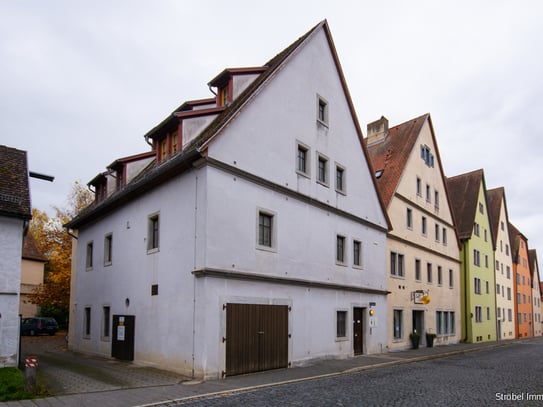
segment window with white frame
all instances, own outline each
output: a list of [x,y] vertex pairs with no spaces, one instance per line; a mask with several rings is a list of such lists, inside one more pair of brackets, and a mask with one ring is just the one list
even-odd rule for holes
[[482,321],[482,307],[480,306],[475,306],[475,322],[477,323],[481,323]]
[[93,267],[93,242],[91,241],[92,242],[88,242],[86,248],[86,269],[87,271],[92,269]]
[[110,338],[111,314],[110,316],[110,306],[103,306],[102,311],[103,309],[102,322],[102,333],[101,331],[102,340],[106,340]]
[[426,184],[426,200],[429,204],[431,201],[431,190],[430,185]]
[[358,267],[362,267],[362,242],[358,240],[353,240],[353,266]]
[[433,268],[431,263],[427,263],[427,281],[430,285],[433,281],[433,272],[432,268]]
[[297,142],[296,159],[296,172],[300,174],[308,177],[310,174],[310,148],[305,145]]
[[443,267],[439,266],[437,268],[437,284],[441,286],[443,282],[442,268]]
[[404,256],[405,255],[394,252],[390,252],[390,274],[394,276],[400,277],[404,277]]
[[337,192],[344,194],[346,193],[346,173],[345,168],[341,166],[338,164],[336,164],[336,184],[335,188]]
[[149,254],[153,252],[158,251],[159,247],[160,224],[159,219],[159,213],[154,214],[149,216],[148,219],[147,250]]
[[417,281],[421,281],[421,260],[419,259],[415,259],[415,280]]
[[403,338],[403,312],[402,310],[394,309],[393,312],[393,337],[396,341]]
[[480,278],[474,277],[474,293],[477,294],[481,294],[481,280]]
[[318,95],[317,96],[317,119],[320,123],[328,126],[329,124],[329,107],[328,103],[325,99]]
[[437,223],[435,226],[435,241],[438,242],[440,241],[440,227]]
[[112,245],[113,237],[111,233],[110,233],[105,236],[104,241],[104,265],[107,266],[112,264]]
[[418,196],[422,196],[422,181],[420,177],[417,177],[416,180],[416,192]]
[[473,252],[474,265],[479,266],[480,266],[480,251],[476,249],[474,249]]
[[451,269],[449,269],[449,288],[453,288],[454,286],[454,279],[453,270]]
[[258,211],[257,228],[257,248],[269,250],[276,247],[275,239],[276,233],[276,215],[268,211],[260,210]]
[[345,245],[346,243],[346,239],[344,236],[338,235],[336,237],[336,263],[341,265],[345,265],[345,257],[346,249]]
[[343,310],[339,310],[337,311],[336,312],[336,338],[346,338],[347,336],[347,311]]
[[447,229],[444,227],[442,230],[442,242],[445,247],[447,244]]
[[407,208],[406,211],[406,227],[409,229],[413,229],[413,212],[411,208]]
[[421,227],[422,233],[425,237],[427,234],[427,218],[424,216],[422,216],[421,221]]
[[83,337],[89,338],[91,334],[91,307],[86,307],[84,308],[83,329]]
[[317,182],[326,186],[328,186],[329,181],[328,183],[329,178],[328,173],[328,160],[324,155],[318,154],[317,157]]

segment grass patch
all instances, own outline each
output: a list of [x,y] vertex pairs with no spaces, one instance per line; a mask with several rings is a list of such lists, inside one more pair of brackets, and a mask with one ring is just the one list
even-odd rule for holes
[[23,372],[16,368],[12,367],[6,367],[4,368],[0,368],[0,402],[35,398],[40,396],[40,394],[29,393],[24,391],[24,387],[25,377]]

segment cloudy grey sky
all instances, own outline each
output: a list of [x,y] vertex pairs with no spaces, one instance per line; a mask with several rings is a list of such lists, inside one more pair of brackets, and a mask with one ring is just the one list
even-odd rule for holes
[[54,183],[31,180],[32,206],[51,212],[53,206],[63,206],[74,181],[86,183],[117,158],[148,151],[142,136],[184,101],[211,96],[206,83],[226,67],[260,66],[324,18],[328,21],[362,128],[385,114],[392,127],[425,113],[431,113],[446,174],[452,176],[483,167],[488,187],[505,186],[510,219],[529,239],[529,246],[543,255],[542,173],[543,98],[543,2],[534,0],[380,1],[279,0],[264,2],[249,0],[214,1],[134,0],[95,0],[91,2],[68,0],[0,0],[0,143],[28,151],[30,170],[55,175]]

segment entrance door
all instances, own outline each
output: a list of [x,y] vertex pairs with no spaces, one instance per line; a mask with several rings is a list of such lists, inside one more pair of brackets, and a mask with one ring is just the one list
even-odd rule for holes
[[353,310],[353,340],[354,354],[359,355],[363,354],[363,322],[364,308],[356,307]]
[[421,311],[413,310],[412,319],[412,332],[417,332],[420,336],[421,334],[421,343],[423,338],[424,330],[424,311]]
[[238,304],[228,303],[226,309],[226,375],[234,375],[278,368],[288,367],[288,305]]
[[123,360],[132,361],[134,357],[135,320],[135,316],[131,315],[113,315],[112,343],[111,356],[118,359]]

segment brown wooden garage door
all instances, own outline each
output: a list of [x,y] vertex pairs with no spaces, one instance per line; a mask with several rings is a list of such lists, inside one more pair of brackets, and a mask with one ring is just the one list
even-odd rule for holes
[[284,305],[242,304],[228,303],[226,311],[226,372],[228,376],[265,370],[288,367],[288,306]]

